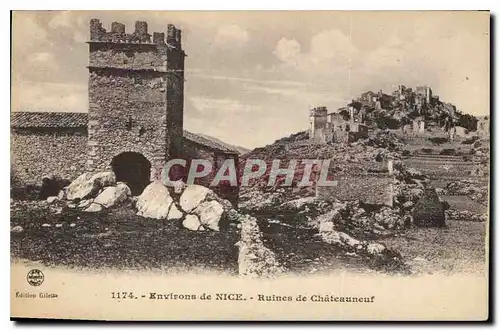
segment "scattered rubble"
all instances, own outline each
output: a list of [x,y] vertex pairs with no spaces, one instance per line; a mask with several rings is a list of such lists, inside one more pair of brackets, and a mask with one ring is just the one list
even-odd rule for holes
[[443,190],[443,194],[450,195],[465,195],[470,197],[471,199],[484,205],[487,205],[488,201],[488,186],[474,180],[460,180],[449,183]]
[[479,213],[475,213],[465,210],[461,211],[457,210],[448,210],[444,213],[446,214],[446,219],[451,220],[465,221],[474,222],[485,222],[488,220],[488,216],[484,214]]
[[403,260],[400,254],[388,248],[382,244],[365,240],[363,241],[357,239],[344,232],[340,231],[342,219],[341,215],[344,213],[341,209],[348,206],[340,206],[339,209],[335,209],[317,218],[315,223],[318,229],[318,236],[327,243],[335,245],[344,250],[346,255],[353,255],[364,256],[377,261],[377,263],[387,266],[394,265],[403,265]]

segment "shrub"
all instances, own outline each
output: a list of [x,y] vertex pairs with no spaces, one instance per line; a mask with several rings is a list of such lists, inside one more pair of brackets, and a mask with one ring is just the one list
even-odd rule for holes
[[466,144],[469,145],[475,143],[479,138],[478,136],[474,136],[469,139],[464,140],[462,143],[462,144]]
[[441,155],[456,155],[457,153],[455,149],[444,149],[438,154]]
[[431,137],[427,139],[432,142],[432,143],[436,145],[440,145],[448,141],[448,138],[444,137]]
[[421,151],[422,153],[427,154],[433,154],[434,150],[431,148],[422,148]]
[[411,152],[409,150],[405,150],[402,152],[402,156],[411,156]]

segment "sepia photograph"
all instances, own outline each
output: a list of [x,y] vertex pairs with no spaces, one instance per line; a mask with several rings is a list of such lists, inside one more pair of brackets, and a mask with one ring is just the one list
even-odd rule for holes
[[11,11],[10,205],[11,318],[110,320],[457,320],[481,321],[488,320],[490,169],[490,11],[75,11]]

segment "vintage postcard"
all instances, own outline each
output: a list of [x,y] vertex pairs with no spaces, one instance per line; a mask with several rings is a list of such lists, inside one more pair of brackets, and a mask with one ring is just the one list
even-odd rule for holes
[[484,11],[69,11],[16,11],[12,13],[11,206],[10,231],[11,269],[11,318],[120,320],[369,321],[486,321],[489,317],[490,13]]

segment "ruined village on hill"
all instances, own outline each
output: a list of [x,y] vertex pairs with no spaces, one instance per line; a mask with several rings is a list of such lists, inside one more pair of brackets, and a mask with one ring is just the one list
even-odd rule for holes
[[[309,130],[296,133],[244,154],[223,142],[184,130],[184,79],[185,57],[180,29],[168,24],[167,33],[149,32],[147,22],[136,21],[134,33],[126,33],[124,24],[113,22],[108,32],[97,18],[90,21],[88,82],[89,113],[12,112],[11,235],[11,258],[72,267],[139,269],[150,268],[173,272],[209,269],[240,276],[277,276],[290,273],[311,274],[347,269],[362,273],[376,272],[405,274],[443,272],[484,272],[484,235],[487,223],[490,143],[489,117],[478,118],[461,112],[453,105],[440,100],[430,86],[419,86],[414,89],[401,85],[392,93],[367,91],[336,111],[321,107],[300,110],[310,114]],[[234,161],[240,174],[249,160],[263,160],[267,169],[247,186],[221,184],[215,187],[209,185],[227,159]],[[289,186],[283,184],[287,176],[279,176],[274,185],[269,185],[273,160],[278,160],[285,169],[292,160],[331,160],[328,176],[337,182],[336,186],[315,186],[319,174],[317,166],[309,168],[299,161]],[[185,184],[187,173],[179,170],[174,186],[165,186],[165,165],[172,159],[187,159],[186,170],[195,159],[209,160],[213,170],[191,184]],[[313,185],[303,186],[297,184],[309,170]]]

